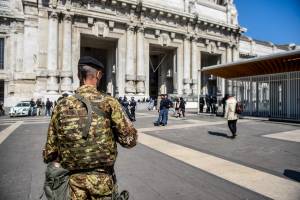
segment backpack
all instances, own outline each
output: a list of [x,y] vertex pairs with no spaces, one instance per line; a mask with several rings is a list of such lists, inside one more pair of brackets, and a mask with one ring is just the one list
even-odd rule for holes
[[69,184],[69,171],[61,167],[60,163],[50,162],[47,166],[45,176],[44,188],[44,192],[41,196],[40,199],[42,199],[45,193],[47,199],[50,200],[69,200],[71,199],[69,189],[70,191]]
[[242,114],[243,110],[243,106],[242,103],[238,102],[237,101],[236,106],[235,112],[238,114]]

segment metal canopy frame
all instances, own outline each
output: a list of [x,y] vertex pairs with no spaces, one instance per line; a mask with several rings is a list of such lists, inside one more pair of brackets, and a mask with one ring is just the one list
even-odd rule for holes
[[212,66],[201,69],[202,73],[210,74],[228,79],[242,77],[270,74],[289,72],[296,71],[300,71],[300,50],[291,51],[264,56],[256,58],[239,61],[231,63]]

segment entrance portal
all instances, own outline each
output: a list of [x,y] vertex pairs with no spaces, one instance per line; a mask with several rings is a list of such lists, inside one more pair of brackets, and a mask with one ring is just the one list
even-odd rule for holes
[[[212,75],[203,74],[201,78],[202,91],[202,95],[203,94],[211,96],[217,96],[217,90],[218,92],[217,83],[217,77],[216,77]],[[221,55],[217,54],[212,54],[205,52],[201,52],[201,68],[202,68],[214,65],[220,64],[221,60]]]
[[155,45],[150,45],[149,66],[149,93],[150,97],[154,97],[155,98],[160,94],[172,94],[174,89],[173,84],[173,78],[174,61],[175,51],[173,48],[157,46]]
[[101,84],[101,88],[98,88],[102,91],[113,96],[115,95],[116,77],[115,78],[116,66],[116,51],[117,41],[110,39],[104,38],[106,39],[100,39],[96,37],[92,36],[82,35],[81,38],[81,43],[80,56],[90,56],[95,58],[102,62],[105,67],[104,76],[102,77]]

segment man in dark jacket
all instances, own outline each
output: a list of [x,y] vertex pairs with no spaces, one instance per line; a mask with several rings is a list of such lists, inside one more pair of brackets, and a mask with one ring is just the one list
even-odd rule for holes
[[34,111],[36,103],[35,103],[34,99],[31,99],[30,104],[30,111],[29,115],[32,116],[34,116]]
[[135,100],[134,97],[132,97],[129,105],[130,107],[130,113],[133,121],[136,121],[135,115],[136,105],[137,105]]
[[183,118],[185,118],[185,105],[186,103],[182,97],[180,97],[179,109],[181,114],[182,114]]
[[200,113],[203,113],[203,109],[205,105],[205,102],[203,97],[200,97],[199,101]]
[[161,97],[160,104],[158,108],[159,115],[157,121],[153,124],[158,126],[161,125],[165,126],[164,125],[164,118],[163,120],[164,116],[164,112],[165,112],[164,108],[163,104],[164,106],[164,101],[165,97],[162,93],[160,96]]
[[53,103],[48,99],[50,98],[47,98],[46,105],[46,116],[50,116],[51,114],[51,110],[53,106]]

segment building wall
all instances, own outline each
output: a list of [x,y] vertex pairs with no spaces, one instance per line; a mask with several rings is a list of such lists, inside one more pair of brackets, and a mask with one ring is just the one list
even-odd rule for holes
[[[240,37],[243,30],[238,24],[236,9],[232,1],[225,1],[221,3],[205,0],[169,0],[165,1],[147,0],[141,2],[136,0],[113,0],[99,1],[59,0],[46,1],[42,0],[18,0],[12,1],[0,0],[0,10],[4,11],[5,17],[0,17],[0,35],[5,41],[5,64],[4,69],[0,71],[0,79],[5,81],[5,94],[4,103],[8,108],[21,100],[28,100],[32,98],[55,99],[64,92],[71,92],[79,86],[77,75],[77,64],[80,57],[81,40],[85,35],[102,41],[112,41],[117,45],[111,53],[115,55],[115,63],[109,71],[109,77],[115,78],[114,95],[119,96],[127,95],[141,98],[149,96],[149,55],[152,45],[174,49],[174,69],[162,72],[167,76],[172,71],[173,94],[182,96],[191,97],[196,95],[198,90],[198,82],[197,71],[201,66],[201,52],[220,55],[220,63],[230,62],[239,59],[239,47],[245,45],[240,43]],[[223,96],[225,92],[225,81],[218,78],[217,83],[218,90]],[[252,52],[266,53],[270,49],[263,46],[256,45]],[[203,94],[206,86],[202,85]]]

